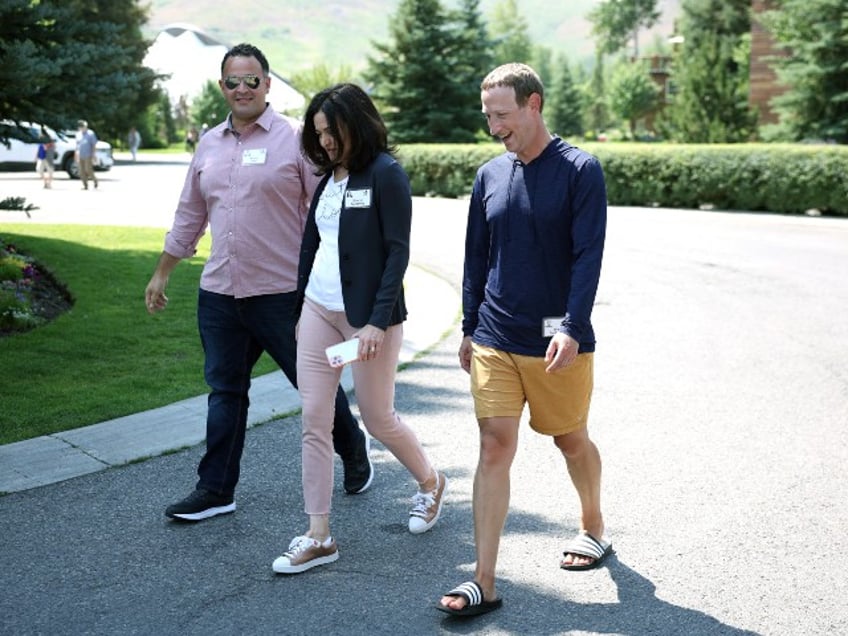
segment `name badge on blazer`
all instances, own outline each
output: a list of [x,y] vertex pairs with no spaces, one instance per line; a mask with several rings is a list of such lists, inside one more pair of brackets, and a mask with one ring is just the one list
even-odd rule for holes
[[371,205],[371,189],[361,189],[357,190],[347,190],[345,196],[345,208],[369,208]]

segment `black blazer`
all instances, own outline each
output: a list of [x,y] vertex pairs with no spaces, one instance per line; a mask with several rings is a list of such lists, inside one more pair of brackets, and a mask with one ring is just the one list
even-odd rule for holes
[[[388,327],[403,322],[407,316],[403,287],[403,278],[409,261],[411,222],[411,191],[408,176],[398,162],[389,153],[381,153],[365,170],[350,174],[340,216],[338,241],[341,284],[346,317],[351,326],[358,328],[370,324],[384,330]],[[300,253],[295,311],[298,318],[302,310],[306,288],[320,241],[315,215],[318,200],[332,173],[328,173],[320,182],[313,197],[308,215]]]

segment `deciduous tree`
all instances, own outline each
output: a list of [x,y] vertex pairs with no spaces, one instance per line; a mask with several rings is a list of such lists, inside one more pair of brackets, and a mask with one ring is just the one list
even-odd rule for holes
[[623,62],[615,69],[610,84],[610,106],[615,115],[627,122],[631,138],[636,139],[637,122],[655,109],[658,101],[658,87],[650,77],[642,65]]
[[223,121],[230,111],[230,107],[217,82],[209,79],[204,85],[201,91],[192,102],[190,110],[190,116],[191,124],[198,125],[207,124],[210,128]]
[[494,44],[493,51],[494,63],[497,65],[514,62],[530,64],[533,52],[527,21],[519,11],[516,0],[500,0],[495,6],[489,25],[489,32]]
[[633,58],[639,57],[638,35],[639,29],[652,27],[659,19],[660,13],[657,9],[657,0],[605,0],[600,3],[587,15],[592,24],[592,32],[595,37],[596,48],[600,53],[613,54],[626,47],[629,41],[633,40]]

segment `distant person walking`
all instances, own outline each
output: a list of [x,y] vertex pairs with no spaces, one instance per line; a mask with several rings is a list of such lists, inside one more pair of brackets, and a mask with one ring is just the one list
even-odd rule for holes
[[98,140],[96,135],[93,131],[89,129],[87,121],[83,120],[79,120],[78,125],[78,132],[76,138],[76,148],[75,157],[79,170],[80,177],[83,184],[83,190],[88,190],[88,182],[92,180],[95,190],[98,186],[98,181],[94,172],[93,163],[96,146]]
[[55,146],[55,142],[51,139],[39,145],[37,152],[36,170],[43,179],[43,187],[46,189],[51,189],[54,170]]
[[186,135],[186,149],[190,154],[194,154],[199,137],[199,134],[196,127],[192,126],[189,130]]
[[137,157],[137,153],[141,143],[141,136],[136,127],[132,127],[129,132],[127,138],[128,147],[132,157],[132,161],[136,161]]

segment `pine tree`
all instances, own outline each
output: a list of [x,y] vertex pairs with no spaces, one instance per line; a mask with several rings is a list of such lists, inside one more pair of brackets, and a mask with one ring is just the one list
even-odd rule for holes
[[461,0],[459,8],[453,17],[453,44],[450,54],[455,69],[453,79],[457,86],[458,96],[463,107],[457,111],[457,126],[477,136],[485,133],[485,120],[480,113],[480,84],[487,73],[491,70],[492,64],[491,42],[488,36],[487,26],[479,8],[480,0]]
[[672,75],[675,90],[673,102],[661,115],[659,127],[675,141],[695,143],[743,142],[751,137],[755,123],[754,113],[748,107],[748,63],[750,48],[750,27],[749,0],[684,0],[682,5],[681,32],[685,39],[682,50],[674,57]]
[[781,120],[780,128],[792,139],[817,139],[848,143],[848,25],[848,6],[844,0],[782,0],[779,10],[767,15],[766,22],[776,40],[790,49],[793,55],[776,61],[776,70],[781,83],[788,87],[787,92],[775,98],[772,103]]
[[595,62],[590,79],[585,87],[583,92],[587,95],[586,104],[586,120],[590,129],[596,134],[600,134],[606,129],[610,122],[609,107],[606,96],[604,57],[597,52]]
[[142,38],[141,29],[147,18],[147,11],[134,0],[58,0],[4,0],[0,5],[0,78],[3,86],[15,86],[14,90],[3,91],[0,101],[0,117],[21,121],[34,121],[59,130],[75,127],[78,118],[88,119],[101,137],[121,138],[136,119],[142,117],[148,105],[156,101],[155,73],[141,65],[149,43]]
[[567,59],[564,55],[558,55],[556,61],[552,80],[546,91],[546,95],[544,111],[546,123],[552,132],[563,137],[570,137],[582,135],[584,131],[583,116],[583,94],[579,89],[576,83]]
[[373,85],[373,95],[380,106],[393,143],[436,142],[452,143],[473,141],[480,120],[473,131],[463,127],[468,120],[468,89],[456,81],[457,76],[466,77],[456,53],[456,36],[448,16],[438,0],[401,0],[396,14],[389,18],[390,43],[373,45],[380,56],[369,58],[365,78]]

